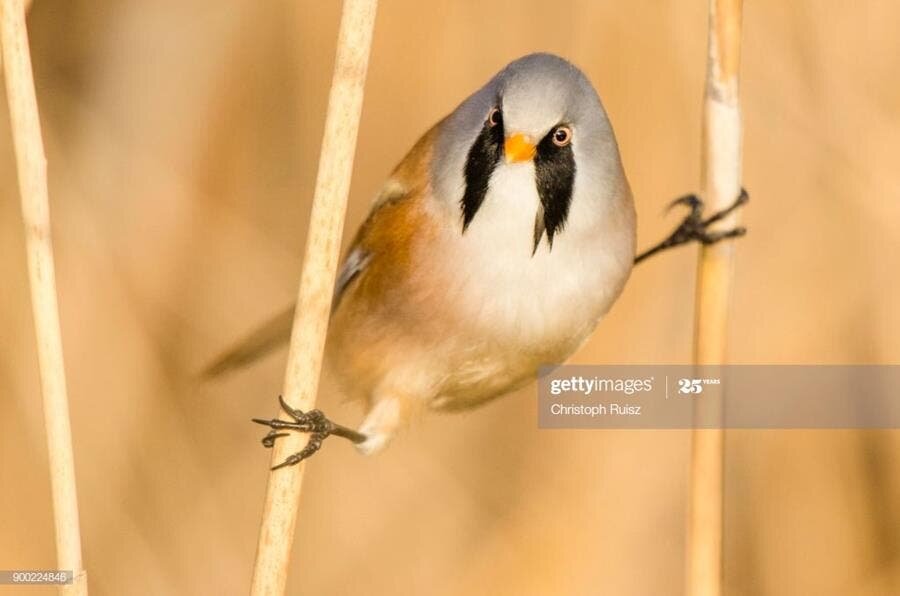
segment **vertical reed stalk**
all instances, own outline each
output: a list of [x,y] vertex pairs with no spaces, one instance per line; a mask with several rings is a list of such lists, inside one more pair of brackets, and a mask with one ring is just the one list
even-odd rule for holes
[[[286,403],[305,411],[314,408],[318,385],[351,175],[377,4],[377,0],[344,0],[335,61],[303,267],[296,307],[283,392]],[[255,596],[284,594],[305,466],[301,464],[274,471],[270,474],[258,543],[251,593]],[[275,443],[272,453],[273,466],[305,446],[307,437],[299,433],[291,433]]]
[[58,569],[73,571],[74,583],[61,587],[62,594],[87,595],[87,577],[82,565],[79,520],[73,455],[51,239],[46,161],[44,152],[30,57],[23,0],[3,0],[0,9],[0,44],[2,48],[3,64],[25,231],[26,247],[43,401],[43,409],[48,448]]
[[[709,0],[708,68],[704,108],[702,193],[708,209],[713,212],[730,206],[741,190],[741,173],[742,133],[738,94],[742,0]],[[690,509],[688,519],[688,536],[687,595],[692,596],[719,596],[722,592],[722,528],[724,431],[720,428],[694,429],[692,436]],[[702,247],[699,259],[696,292],[696,320],[693,361],[698,365],[723,364],[726,357],[726,337],[734,247],[730,241]],[[726,229],[737,225],[737,211],[720,223]],[[710,420],[710,413],[721,422],[721,412],[698,412],[696,417]]]

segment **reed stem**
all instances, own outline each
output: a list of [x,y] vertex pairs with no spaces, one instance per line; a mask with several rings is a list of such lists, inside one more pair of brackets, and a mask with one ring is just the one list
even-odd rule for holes
[[44,419],[48,450],[58,570],[73,571],[73,583],[61,587],[61,594],[87,595],[87,578],[82,562],[79,520],[74,463],[51,237],[46,159],[44,151],[31,63],[25,17],[26,4],[21,0],[3,0],[0,9],[0,41],[23,216],[30,287],[38,355]]
[[[711,213],[730,206],[741,191],[742,128],[738,94],[740,56],[742,0],[710,0],[707,77],[704,110],[702,187],[704,200]],[[722,592],[722,535],[724,432],[720,424],[718,428],[697,428],[692,432],[691,485],[688,521],[686,592],[689,596],[720,596]],[[694,341],[694,364],[699,365],[723,364],[726,360],[726,336],[733,266],[734,244],[726,241],[702,247],[699,258],[696,291],[696,323]],[[711,415],[721,422],[721,412],[703,411],[703,402],[697,402],[695,418],[709,420]],[[738,210],[719,222],[724,229],[737,227]]]
[[[308,232],[305,254],[294,319],[283,391],[285,402],[305,412],[314,408],[318,386],[343,227],[377,4],[377,0],[344,0],[338,38],[336,56]],[[255,596],[284,594],[301,493],[305,462],[270,472],[256,556],[251,592]],[[305,446],[308,437],[299,433],[291,433],[275,443],[271,453],[273,466]],[[279,410],[279,416],[284,419],[285,413]]]

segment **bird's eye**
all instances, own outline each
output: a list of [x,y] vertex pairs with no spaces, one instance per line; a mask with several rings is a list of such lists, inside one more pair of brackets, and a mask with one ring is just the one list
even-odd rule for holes
[[490,112],[487,118],[487,122],[489,126],[493,127],[502,124],[502,114],[499,108],[493,108]]
[[572,139],[572,131],[569,127],[565,126],[560,126],[554,131],[553,136],[553,142],[556,146],[560,147],[564,147],[570,143]]

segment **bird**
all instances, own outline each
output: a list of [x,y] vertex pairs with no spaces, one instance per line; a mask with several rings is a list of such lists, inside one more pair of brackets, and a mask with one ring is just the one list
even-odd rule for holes
[[[704,220],[701,201],[691,194],[674,202],[690,206],[690,213],[670,237],[636,258],[636,217],[634,203],[610,119],[595,89],[583,71],[561,56],[535,52],[509,63],[420,138],[388,177],[349,248],[337,276],[326,344],[326,361],[347,397],[364,404],[365,416],[357,431],[332,422],[321,411],[301,412],[280,401],[291,420],[253,419],[272,429],[262,442],[269,447],[288,430],[311,433],[309,444],[275,468],[299,463],[317,451],[326,437],[334,434],[351,440],[364,455],[381,451],[410,420],[427,410],[458,411],[470,409],[528,384],[544,364],[562,363],[584,343],[620,295],[637,260],[694,239],[707,244],[744,234],[744,228],[711,232],[707,227],[747,200],[744,192],[731,208]],[[289,338],[292,313],[290,308],[206,370],[210,377],[249,362]]]

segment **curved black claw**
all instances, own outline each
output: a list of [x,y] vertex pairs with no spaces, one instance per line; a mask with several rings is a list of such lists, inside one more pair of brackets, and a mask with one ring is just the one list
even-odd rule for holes
[[684,205],[690,208],[690,212],[669,237],[650,249],[640,254],[635,258],[634,263],[638,263],[660,251],[694,241],[709,245],[728,238],[736,238],[746,234],[746,228],[742,227],[721,231],[708,231],[709,226],[721,220],[736,209],[748,202],[749,196],[743,187],[739,195],[732,205],[716,213],[705,219],[702,218],[704,203],[695,195],[688,195],[678,198],[669,205],[667,210],[679,205]]
[[[271,448],[274,446],[275,440],[281,437],[289,435],[286,433],[279,433],[275,430],[271,430],[261,441],[265,448]],[[259,422],[258,420],[254,419],[255,422]]]
[[308,412],[292,408],[279,395],[279,402],[282,408],[294,421],[288,421],[277,419],[251,419],[255,423],[267,426],[272,429],[261,441],[266,448],[272,448],[278,438],[289,435],[287,432],[277,432],[283,430],[288,430],[309,433],[310,437],[305,447],[300,451],[288,457],[281,463],[271,468],[273,470],[288,466],[296,465],[314,454],[320,449],[325,439],[332,434],[346,438],[357,443],[364,441],[366,437],[357,432],[332,422],[319,410],[315,409]]

